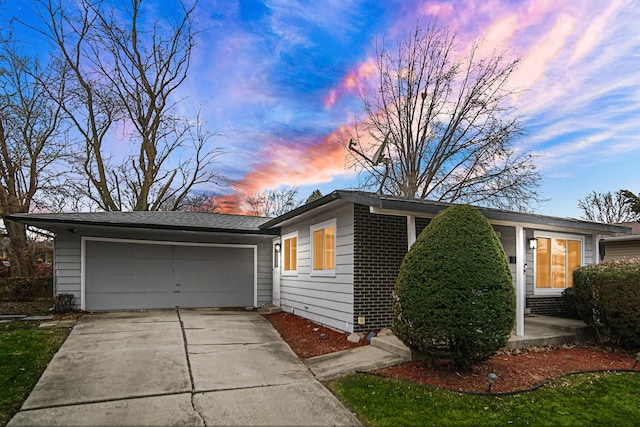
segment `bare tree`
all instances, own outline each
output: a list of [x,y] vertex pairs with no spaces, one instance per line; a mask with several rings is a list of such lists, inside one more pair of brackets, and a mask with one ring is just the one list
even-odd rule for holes
[[323,196],[319,189],[317,189],[313,191],[308,198],[307,197],[306,203],[309,203],[318,199],[322,198]]
[[60,165],[66,155],[64,133],[62,127],[60,105],[64,92],[53,93],[58,99],[51,99],[45,85],[52,83],[53,76],[51,68],[44,67],[35,59],[20,54],[15,44],[10,41],[4,41],[0,47],[0,122],[0,213],[11,243],[11,256],[15,274],[25,276],[32,275],[34,266],[24,224],[18,223],[6,218],[12,214],[29,212],[34,206],[46,207],[43,199],[38,197],[45,193],[53,193],[59,190],[56,185],[60,176]]
[[273,217],[279,216],[301,205],[303,202],[297,199],[298,191],[298,187],[283,186],[273,190],[266,190],[248,197],[248,202],[251,208],[251,214],[256,216]]
[[591,221],[612,224],[634,221],[638,219],[639,215],[633,211],[631,206],[625,202],[626,198],[623,191],[600,193],[594,191],[578,201],[578,208],[582,210],[581,218]]
[[215,213],[219,211],[219,205],[211,195],[201,194],[197,195],[191,195],[186,198],[181,208],[183,210],[189,212],[200,212]]
[[[456,50],[456,36],[447,28],[439,28],[434,20],[425,28],[417,27],[391,50],[383,40],[377,47],[376,65],[379,80],[374,96],[364,93],[362,97],[366,120],[357,123],[350,146],[358,155],[354,155],[354,166],[364,172],[363,187],[380,189],[393,195],[512,208],[523,210],[532,202],[540,200],[536,190],[540,179],[530,155],[520,153],[513,144],[524,132],[508,98],[515,93],[507,87],[507,82],[519,63],[519,59],[511,60],[506,52],[482,56],[479,43],[473,44],[466,56],[460,56]],[[375,160],[372,153],[383,144],[381,155]]]
[[624,198],[625,205],[629,207],[636,215],[635,220],[640,220],[640,195],[637,195],[632,192],[628,190],[621,190],[617,193],[621,193]]
[[[61,105],[82,137],[84,149],[78,156],[77,172],[87,179],[77,187],[103,210],[157,210],[166,208],[172,200],[171,210],[179,209],[187,196],[200,183],[221,180],[221,176],[212,170],[221,150],[209,148],[210,133],[203,131],[201,119],[190,120],[179,113],[176,92],[187,76],[192,48],[195,44],[192,20],[195,8],[178,1],[179,17],[173,24],[143,17],[143,0],[132,0],[117,11],[111,9],[101,0],[81,0],[71,3],[60,0],[39,0],[41,16],[46,24],[45,34],[55,47],[55,57],[61,61],[64,71],[61,80],[67,84],[71,99]],[[118,158],[114,153],[116,131],[131,142],[132,154]]]

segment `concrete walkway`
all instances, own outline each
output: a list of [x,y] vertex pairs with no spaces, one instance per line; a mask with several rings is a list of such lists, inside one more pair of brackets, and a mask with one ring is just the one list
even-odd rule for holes
[[[381,338],[374,338],[371,345],[364,346],[310,358],[304,360],[305,365],[311,370],[318,380],[323,381],[328,381],[353,372],[374,370],[396,365],[411,360],[411,355],[409,350],[405,347],[408,355],[395,354],[379,346],[379,342],[384,340]],[[395,336],[390,337],[399,341]]]
[[53,359],[19,412],[7,425],[85,426],[116,425],[162,426],[177,425],[202,426],[235,425],[360,425],[357,419],[319,382],[296,356],[269,323],[257,313],[190,309],[176,311],[117,312],[96,314],[82,318]]

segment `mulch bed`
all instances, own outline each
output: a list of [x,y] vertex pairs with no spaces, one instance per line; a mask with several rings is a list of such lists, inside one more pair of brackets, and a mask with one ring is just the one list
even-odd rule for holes
[[[533,348],[525,350],[504,351],[484,362],[464,370],[457,369],[447,361],[414,361],[391,367],[374,371],[374,373],[436,386],[464,392],[486,392],[488,388],[488,373],[495,373],[498,377],[491,389],[491,393],[504,393],[525,390],[566,374],[581,371],[610,370],[627,370],[633,367],[635,360],[635,352],[622,350],[613,347],[578,345],[564,345],[557,347]],[[347,341],[348,334],[338,332],[297,316],[285,313],[277,313],[264,315],[274,326],[283,338],[300,358],[308,358],[369,344],[365,339],[356,344]],[[640,371],[640,362],[635,370]]]
[[[375,371],[375,373],[464,392],[488,392],[488,373],[495,373],[498,377],[491,389],[491,393],[502,393],[526,390],[542,383],[567,374],[580,371],[611,370],[627,370],[633,367],[635,360],[631,353],[615,349],[590,346],[565,345],[555,348],[533,348],[526,350],[503,352],[480,364],[464,370],[457,370],[447,361],[415,361]],[[640,373],[640,365],[636,368]]]
[[328,354],[369,344],[367,340],[362,340],[358,343],[354,343],[347,341],[348,334],[331,329],[295,315],[280,312],[282,313],[265,314],[264,317],[268,319],[296,354],[303,359]]

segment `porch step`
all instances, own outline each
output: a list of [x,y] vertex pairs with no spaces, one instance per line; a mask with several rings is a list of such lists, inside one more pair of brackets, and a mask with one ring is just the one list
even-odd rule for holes
[[265,304],[260,307],[257,311],[261,314],[270,314],[282,312],[281,306],[277,306],[269,304]]
[[547,331],[555,331],[545,336],[541,336],[545,332],[533,331],[524,336],[511,336],[505,347],[506,350],[522,349],[532,347],[540,347],[553,346],[563,344],[567,344],[576,342],[576,335],[572,333],[558,331],[550,328],[543,328]]
[[363,346],[315,357],[304,359],[304,363],[319,381],[325,381],[333,379],[351,372],[362,371],[368,371],[396,365],[411,359],[399,356],[372,345]]
[[[591,328],[582,321],[571,319],[558,318],[546,316],[527,316],[525,322],[525,335],[521,337],[512,335],[504,348],[508,350],[523,349],[521,348],[550,346],[587,341],[593,339],[593,334]],[[396,336],[391,336],[377,337],[371,338],[371,345],[407,359],[419,359],[420,355],[412,354],[409,348]]]
[[546,327],[556,330],[573,334],[576,342],[582,342],[591,340],[595,337],[592,328],[580,320],[538,315],[531,315],[526,317],[525,322],[525,329],[527,325],[532,326]]
[[395,335],[391,335],[389,336],[373,337],[370,342],[372,346],[374,346],[386,351],[397,355],[410,360],[412,356],[411,350]]

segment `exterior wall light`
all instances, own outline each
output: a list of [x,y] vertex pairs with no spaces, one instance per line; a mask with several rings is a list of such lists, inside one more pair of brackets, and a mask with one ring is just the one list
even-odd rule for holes
[[528,240],[529,244],[529,248],[532,250],[536,250],[537,248],[537,242],[538,244],[537,238],[533,238]]
[[281,248],[281,244],[280,243],[276,243],[275,246],[275,251],[279,253]]

